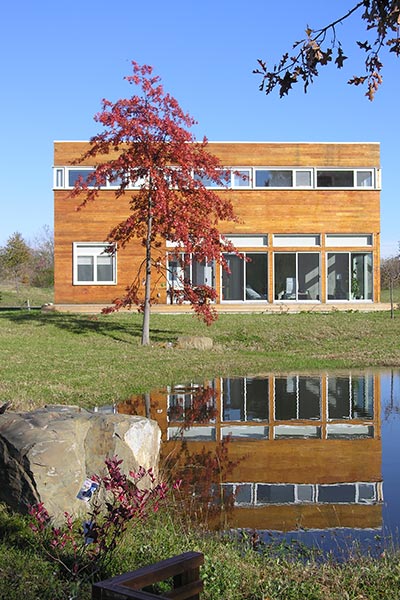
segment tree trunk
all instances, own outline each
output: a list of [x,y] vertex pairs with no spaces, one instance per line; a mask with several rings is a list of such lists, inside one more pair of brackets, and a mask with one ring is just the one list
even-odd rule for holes
[[150,345],[150,309],[151,287],[151,248],[152,226],[152,205],[151,194],[149,194],[147,230],[146,247],[146,252],[145,269],[146,273],[145,278],[145,292],[143,316],[142,331],[142,339],[141,341],[142,345]]
[[393,295],[394,289],[393,291],[394,285],[394,283],[392,278],[391,277],[389,284],[390,295],[391,313],[391,319],[394,319],[394,306]]
[[146,418],[149,419],[151,418],[151,398],[150,393],[144,393],[144,394],[145,414]]

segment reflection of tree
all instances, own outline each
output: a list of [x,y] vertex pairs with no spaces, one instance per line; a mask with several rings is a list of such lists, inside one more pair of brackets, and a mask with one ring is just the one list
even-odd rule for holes
[[180,394],[183,390],[185,397],[189,397],[189,403],[183,406],[178,403],[171,405],[168,410],[168,417],[170,422],[178,421],[181,422],[180,427],[180,433],[191,428],[195,424],[208,423],[215,418],[216,414],[215,401],[215,389],[211,386],[202,386],[198,387],[191,387],[180,390]]
[[[395,387],[395,373],[392,368],[390,376],[390,389],[389,402],[385,404],[384,411],[384,420],[388,421],[397,417],[400,415],[400,397],[396,398]],[[399,377],[398,373],[396,377]]]
[[381,265],[381,284],[383,288],[389,288],[389,296],[391,307],[391,318],[394,319],[394,291],[395,287],[399,284],[400,280],[400,258],[399,253],[398,255],[386,258],[382,260]]
[[225,514],[233,508],[234,498],[233,494],[225,492],[220,483],[229,480],[229,475],[242,459],[234,461],[229,459],[229,448],[230,438],[228,437],[217,443],[211,448],[202,447],[200,451],[191,451],[186,440],[181,439],[176,447],[163,459],[163,469],[172,480],[181,482],[179,489],[179,496],[180,506],[190,519],[194,519],[202,525],[225,526]]
[[[223,525],[223,515],[233,506],[234,496],[222,489],[221,483],[227,480],[227,476],[240,461],[230,461],[228,454],[229,437],[208,447],[203,446],[200,451],[190,451],[188,442],[183,437],[185,431],[190,429],[197,424],[205,424],[215,419],[217,412],[215,404],[216,390],[211,384],[207,386],[192,386],[175,388],[172,395],[176,394],[178,402],[169,406],[168,417],[170,422],[179,422],[179,429],[175,441],[175,448],[164,461],[164,467],[170,477],[174,480],[181,480],[179,500],[184,510],[191,519],[195,519],[202,524],[209,523],[209,517],[215,525]],[[183,400],[184,404],[179,403],[179,398]]]

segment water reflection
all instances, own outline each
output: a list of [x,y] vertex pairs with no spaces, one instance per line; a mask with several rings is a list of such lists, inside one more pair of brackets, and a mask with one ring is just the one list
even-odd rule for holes
[[[362,531],[382,534],[384,527],[383,517],[394,526],[398,520],[387,517],[387,508],[383,502],[381,419],[381,399],[383,420],[388,423],[396,409],[400,395],[399,373],[365,373],[326,373],[308,376],[295,374],[237,378],[219,378],[202,385],[178,385],[150,394],[150,416],[158,421],[162,431],[165,453],[170,455],[184,440],[192,454],[210,452],[227,441],[231,467],[217,477],[224,497],[232,496],[234,509],[227,514],[229,527],[285,532],[351,529],[353,533]],[[120,412],[130,412],[129,402],[118,406]],[[386,397],[380,397],[382,388]]]
[[[168,424],[166,432],[168,441],[179,435],[194,441],[216,441],[227,436],[234,439],[244,438],[251,440],[291,438],[346,439],[374,437],[374,404],[375,376],[363,375],[306,377],[297,375],[257,378],[222,378],[209,383],[205,386],[175,386],[167,391],[165,398],[167,404]],[[181,422],[186,422],[183,433]],[[190,427],[186,426],[189,419]]]

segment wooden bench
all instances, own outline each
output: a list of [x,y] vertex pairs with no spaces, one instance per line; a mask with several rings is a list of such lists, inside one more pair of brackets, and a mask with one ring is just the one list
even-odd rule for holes
[[[162,600],[170,599],[179,600],[200,600],[200,594],[203,589],[203,583],[200,578],[200,567],[204,562],[204,554],[197,552],[188,552],[136,570],[93,584],[92,589],[92,600],[149,600],[153,599]],[[160,595],[153,592],[146,591],[142,589],[172,578],[173,580],[173,589]]]

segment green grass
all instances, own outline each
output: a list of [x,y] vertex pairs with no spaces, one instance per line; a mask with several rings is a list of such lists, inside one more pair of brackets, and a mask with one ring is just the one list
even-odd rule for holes
[[[387,312],[369,313],[348,312],[260,315],[222,315],[212,327],[208,328],[190,315],[153,315],[151,321],[152,346],[140,347],[141,316],[135,313],[95,317],[21,310],[0,312],[0,401],[11,400],[14,409],[28,409],[48,403],[78,404],[89,407],[126,399],[130,395],[173,383],[192,380],[201,380],[223,375],[252,375],[272,372],[305,371],[333,368],[398,367],[400,363],[400,311],[396,312],[394,321]],[[179,524],[179,512],[160,511],[154,520],[139,528],[122,544],[107,576],[148,564],[187,550],[204,551],[206,561],[202,574],[205,584],[204,600],[292,600],[393,599],[400,598],[400,556],[394,553],[375,559],[360,556],[340,564],[330,561],[321,564],[312,558],[299,560],[286,552],[258,554],[246,546],[208,534],[204,536],[194,527]],[[24,519],[3,510],[0,514],[0,598],[16,599],[66,599],[74,593],[69,583],[63,580],[58,567],[47,560],[31,543]],[[209,352],[180,350],[167,345],[183,334],[206,335],[213,338],[214,349]],[[91,598],[86,587],[78,596],[83,600]]]
[[[395,600],[400,598],[400,555],[389,552],[376,559],[366,556],[354,555],[347,561],[336,563],[333,559],[323,562],[310,553],[301,558],[286,546],[272,548],[267,545],[256,553],[245,539],[234,540],[228,537],[210,533],[206,535],[194,527],[189,527],[184,523],[179,506],[171,506],[150,516],[148,520],[132,529],[118,545],[117,554],[101,577],[108,577],[144,566],[189,550],[201,551],[206,559],[201,574],[205,587],[202,600]],[[90,600],[90,586],[84,585],[76,596],[70,581],[62,577],[60,565],[51,562],[35,543],[33,533],[27,533],[26,519],[12,515],[0,508],[0,597],[11,600],[30,599],[66,600],[71,597],[81,600]]]
[[[389,289],[382,289],[381,292],[381,302],[388,303],[390,303],[390,294]],[[395,304],[399,304],[400,302],[400,286],[394,288],[393,293],[393,300]]]
[[[21,310],[0,312],[0,399],[12,402],[14,408],[28,409],[48,403],[78,404],[88,407],[122,401],[134,394],[179,382],[200,381],[218,376],[244,376],[265,374],[270,372],[309,371],[331,368],[391,367],[400,365],[400,312],[392,320],[387,312],[368,313],[348,312],[322,313],[221,315],[213,326],[207,327],[191,315],[153,315],[151,321],[152,346],[140,346],[141,318],[136,312],[97,317]],[[212,351],[189,351],[167,346],[183,334],[206,335],[212,337],[214,344]]]
[[54,298],[54,292],[53,288],[38,288],[22,284],[14,285],[10,283],[7,284],[3,283],[0,287],[0,307],[17,307],[26,306],[27,302],[29,301],[30,306],[41,306],[47,303],[52,303]]

